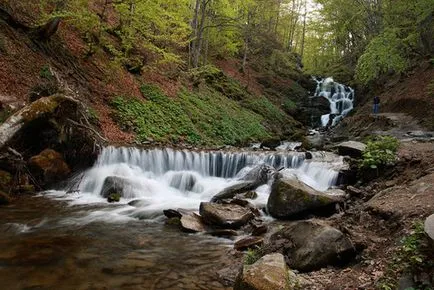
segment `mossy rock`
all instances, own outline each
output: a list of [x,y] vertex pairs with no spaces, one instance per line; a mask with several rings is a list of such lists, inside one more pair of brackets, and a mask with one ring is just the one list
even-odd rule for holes
[[119,202],[121,198],[121,194],[117,193],[112,193],[107,197],[107,201],[110,203],[117,202]]

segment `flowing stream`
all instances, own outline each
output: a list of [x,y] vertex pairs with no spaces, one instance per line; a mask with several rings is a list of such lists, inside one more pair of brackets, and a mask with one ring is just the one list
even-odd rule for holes
[[[22,198],[12,205],[0,210],[0,248],[0,280],[4,289],[226,289],[218,280],[216,271],[232,263],[227,252],[232,246],[233,241],[199,234],[186,234],[171,226],[165,224],[162,209],[179,208],[197,210],[201,201],[209,201],[211,197],[226,187],[235,183],[256,165],[265,163],[282,170],[284,175],[297,177],[304,182],[320,191],[325,191],[336,183],[339,168],[343,165],[342,158],[322,152],[314,153],[312,160],[305,160],[305,153],[289,151],[271,152],[240,151],[236,152],[206,151],[196,152],[184,150],[120,148],[108,147],[103,150],[94,166],[85,172],[71,179],[65,189],[48,191],[37,196]],[[108,203],[101,194],[106,178],[115,176],[128,182],[119,203]],[[258,198],[251,202],[259,207],[265,207],[271,187],[267,184],[257,188]],[[129,203],[135,201],[133,207]]]

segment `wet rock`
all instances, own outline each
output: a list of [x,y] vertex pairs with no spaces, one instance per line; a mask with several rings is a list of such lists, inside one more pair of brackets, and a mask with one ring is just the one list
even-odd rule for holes
[[120,201],[121,195],[118,193],[111,193],[107,198],[107,200],[109,203],[118,202]]
[[258,187],[258,186],[255,181],[245,181],[228,187],[212,197],[211,202],[216,202],[225,199],[233,198],[236,194],[238,194],[253,190]]
[[197,178],[194,174],[187,172],[182,172],[180,173],[175,173],[171,178],[169,185],[182,191],[194,191],[194,188],[197,182]]
[[258,194],[254,191],[251,191],[244,193],[242,196],[247,199],[252,199],[252,200],[257,198],[258,196]]
[[281,141],[280,138],[270,138],[265,140],[261,143],[260,148],[266,148],[274,150],[277,147],[281,145]]
[[297,179],[282,178],[276,180],[273,184],[272,189],[267,204],[267,209],[270,215],[276,218],[291,218],[300,214],[322,208],[338,202],[343,201],[343,197],[339,195],[329,195],[319,192],[303,183]]
[[[278,290],[288,290],[294,289],[291,284],[288,278],[288,270],[283,255],[278,253],[266,255],[261,258],[252,265],[244,265],[241,272],[238,276],[235,283],[234,290],[271,290],[269,289]],[[291,277],[295,277],[295,275],[291,275]]]
[[30,158],[29,163],[30,168],[34,176],[36,176],[42,183],[46,185],[63,180],[68,176],[71,171],[69,167],[64,160],[61,154],[51,149],[46,149],[37,155]]
[[142,199],[135,199],[137,200],[133,200],[129,202],[128,201],[128,205],[135,207],[142,207],[150,205],[150,202],[148,200]]
[[11,202],[11,198],[5,193],[1,191],[0,192],[0,205],[6,205],[10,203]]
[[113,176],[108,176],[104,181],[100,194],[102,197],[107,198],[112,194],[118,194],[122,197],[124,197],[124,194],[129,183],[130,182],[126,179],[121,177]]
[[252,227],[253,229],[251,234],[254,236],[258,236],[262,235],[266,233],[268,229],[268,226],[263,224],[259,225],[257,225],[253,224]]
[[346,141],[348,142],[343,142],[337,145],[336,147],[338,150],[339,155],[345,156],[349,156],[355,158],[361,158],[362,156],[363,151],[366,149],[366,145],[364,143],[353,141]]
[[434,213],[427,218],[426,219],[424,223],[424,230],[431,239],[434,240]]
[[235,242],[234,246],[234,250],[235,249],[239,251],[244,250],[251,248],[255,248],[258,246],[262,245],[263,241],[263,239],[262,237],[254,236],[250,236],[243,238]]
[[240,227],[248,223],[253,217],[251,210],[234,204],[217,204],[213,203],[201,202],[199,211],[205,223],[226,228],[231,228],[235,229]]
[[180,224],[182,229],[187,232],[205,232],[206,228],[203,222],[201,217],[193,213],[191,214],[182,215],[182,216],[180,220]]
[[166,217],[170,219],[171,218],[181,218],[182,216],[182,215],[179,211],[171,209],[167,209],[169,210],[163,210],[163,213]]
[[227,238],[231,238],[237,236],[238,234],[235,230],[227,229],[215,229],[217,230],[213,230],[206,233],[213,236],[215,236]]
[[308,160],[312,159],[313,157],[312,153],[310,152],[305,152],[305,159]]
[[263,164],[255,167],[248,172],[242,179],[242,180],[249,181],[255,181],[257,185],[256,186],[256,187],[267,183],[271,178],[275,177],[278,172],[275,168],[268,165]]
[[291,268],[303,271],[313,271],[329,265],[333,265],[342,264],[350,261],[355,256],[356,252],[351,241],[339,230],[319,221],[309,220],[303,221],[293,222],[272,234],[264,247],[272,251],[282,251],[288,258],[288,264]]

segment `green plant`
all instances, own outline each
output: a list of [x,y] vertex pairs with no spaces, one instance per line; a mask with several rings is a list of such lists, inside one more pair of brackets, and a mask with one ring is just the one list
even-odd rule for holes
[[40,77],[44,79],[51,80],[49,81],[53,80],[53,75],[48,64],[45,64],[41,69],[39,73]]
[[255,249],[248,249],[244,256],[244,264],[247,265],[251,265],[255,263],[257,261],[263,256],[259,247]]
[[369,168],[376,169],[380,166],[383,166],[392,163],[396,160],[396,153],[399,145],[399,141],[395,137],[389,136],[378,136],[373,139],[368,141],[366,148],[363,153],[363,158],[360,164],[360,168]]
[[[410,233],[401,239],[400,245],[394,255],[392,260],[389,264],[386,273],[382,278],[378,286],[379,289],[388,290],[396,289],[399,277],[403,274],[409,274],[411,277],[416,276],[422,273],[432,274],[433,272],[434,262],[432,249],[429,242],[429,238],[425,232],[422,222],[418,221],[414,225]],[[418,284],[415,290],[427,290],[432,289],[427,285]]]

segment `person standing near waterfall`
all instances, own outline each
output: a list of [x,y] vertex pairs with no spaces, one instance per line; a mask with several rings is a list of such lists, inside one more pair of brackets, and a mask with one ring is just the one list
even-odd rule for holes
[[375,96],[374,99],[373,110],[373,114],[375,115],[379,113],[380,100],[378,96]]

